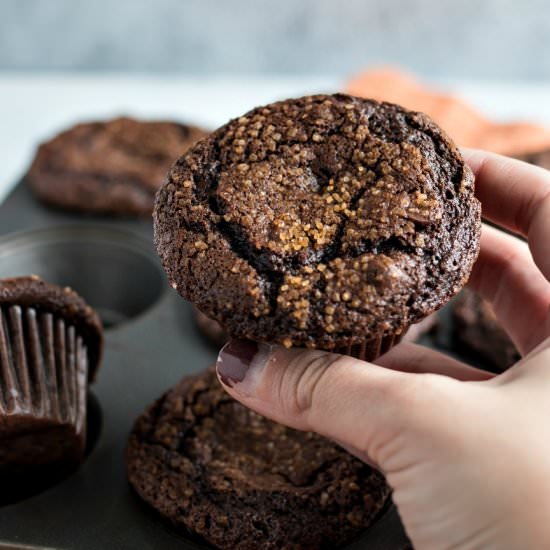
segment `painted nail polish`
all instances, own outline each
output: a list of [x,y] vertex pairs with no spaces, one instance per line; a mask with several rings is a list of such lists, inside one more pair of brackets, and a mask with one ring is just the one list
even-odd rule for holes
[[219,355],[216,366],[221,382],[231,388],[236,384],[243,381],[252,362],[258,351],[258,343],[248,340],[232,340],[223,347]]

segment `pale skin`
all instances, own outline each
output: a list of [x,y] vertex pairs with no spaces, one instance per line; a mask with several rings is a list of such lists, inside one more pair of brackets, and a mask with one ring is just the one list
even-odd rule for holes
[[[244,378],[225,385],[227,391],[246,406],[277,421],[298,429],[315,431],[340,443],[346,449],[382,470],[394,490],[394,499],[408,534],[417,550],[464,549],[550,549],[550,172],[511,159],[477,151],[464,151],[464,157],[476,175],[476,194],[482,203],[484,218],[527,239],[527,244],[493,227],[483,226],[480,254],[468,284],[488,300],[523,356],[516,366],[496,377],[429,349],[412,344],[401,344],[377,361],[377,365],[329,353],[262,345],[254,357],[241,360],[246,364]],[[217,369],[225,383],[224,366],[235,359],[230,345],[220,352]]]

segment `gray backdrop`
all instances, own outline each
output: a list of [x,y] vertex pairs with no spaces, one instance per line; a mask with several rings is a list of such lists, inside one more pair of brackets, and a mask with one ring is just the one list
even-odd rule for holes
[[521,78],[550,78],[550,0],[544,0],[142,0],[0,0],[0,70],[52,70],[208,73],[299,73],[344,75],[370,63],[390,62],[399,63],[423,74],[448,77]]

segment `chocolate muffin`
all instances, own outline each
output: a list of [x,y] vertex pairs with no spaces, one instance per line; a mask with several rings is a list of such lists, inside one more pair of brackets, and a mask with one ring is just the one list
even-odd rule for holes
[[287,100],[256,109],[218,129],[175,162],[155,201],[155,236],[157,249],[172,286],[209,317],[219,322],[232,337],[338,351],[372,360],[398,340],[409,325],[417,322],[447,302],[464,284],[478,253],[480,229],[480,204],[474,197],[473,176],[454,144],[429,118],[394,105],[338,94]]
[[149,122],[126,118],[118,118],[108,121],[79,124],[67,130],[40,146],[27,175],[27,179],[35,195],[44,202],[63,209],[97,214],[149,216],[152,211],[155,195],[172,163],[197,140],[205,136],[206,132],[196,127],[170,122]]
[[258,415],[231,398],[219,385],[213,368],[195,376],[184,378],[178,385],[163,396],[138,419],[131,434],[127,451],[127,464],[130,483],[141,497],[162,516],[184,532],[196,535],[218,548],[244,550],[261,548],[266,550],[331,549],[344,545],[354,539],[377,518],[389,498],[390,490],[382,475],[331,442],[316,434],[293,430]]
[[17,492],[22,484],[47,483],[49,477],[61,476],[75,469],[83,459],[86,439],[86,399],[88,382],[94,378],[100,361],[102,346],[102,331],[100,321],[95,312],[72,290],[51,285],[34,276],[0,280],[0,482],[2,486],[1,500],[9,497],[7,493]]
[[508,335],[498,321],[490,304],[473,291],[464,289],[452,304],[452,344],[455,352],[470,357],[489,371],[498,373],[505,371],[519,360],[521,356]]

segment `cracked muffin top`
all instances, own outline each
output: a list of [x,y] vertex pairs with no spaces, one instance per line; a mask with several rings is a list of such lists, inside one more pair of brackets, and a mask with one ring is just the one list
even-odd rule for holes
[[126,455],[129,480],[140,497],[185,534],[194,533],[219,549],[266,550],[332,549],[346,545],[378,519],[390,495],[390,489],[381,474],[334,443],[315,433],[293,430],[256,414],[231,398],[218,382],[214,369],[183,379],[137,419],[130,436]]
[[479,249],[480,204],[474,197],[473,176],[453,142],[426,116],[394,105],[339,94],[312,96],[288,100],[257,108],[223,126],[199,142],[175,163],[155,200],[155,238],[158,251],[173,288],[210,317],[221,323],[231,336],[269,342],[328,349],[357,344],[385,334],[398,334],[447,302],[465,284]]
[[121,216],[150,216],[153,208],[154,197],[172,163],[199,139],[207,135],[206,131],[196,127],[169,121],[147,121],[123,117],[104,121],[82,123],[69,128],[40,146],[27,175],[27,179],[34,194],[45,203],[68,210],[93,214]]

